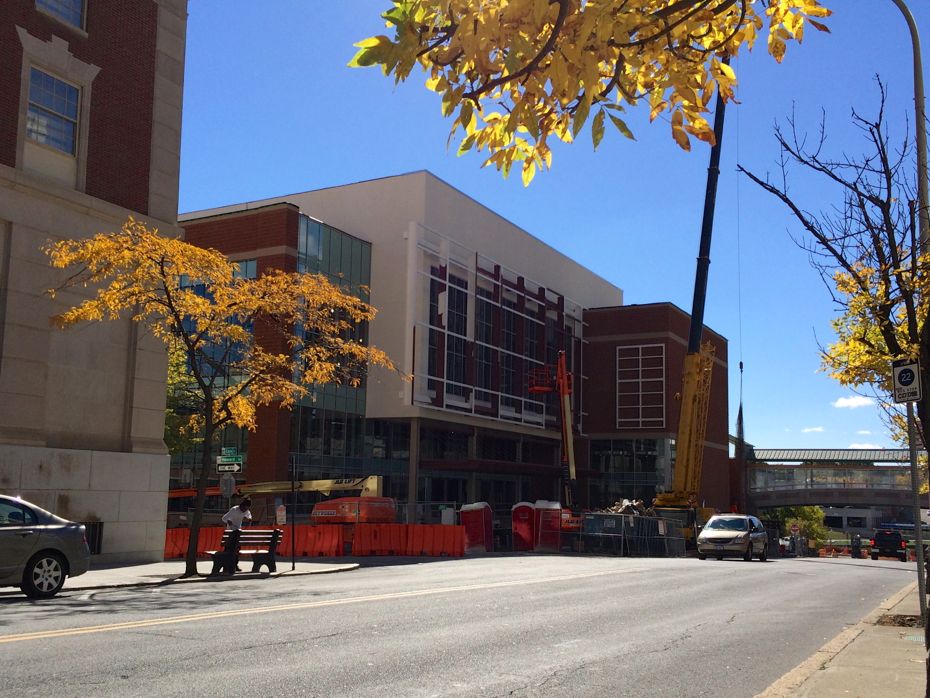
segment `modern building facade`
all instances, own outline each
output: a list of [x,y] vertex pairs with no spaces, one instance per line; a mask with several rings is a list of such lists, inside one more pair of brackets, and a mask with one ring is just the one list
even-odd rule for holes
[[[649,501],[657,489],[671,490],[680,410],[680,397],[691,316],[669,302],[651,304],[589,309],[585,313],[585,375],[586,449],[579,455],[586,460],[591,500],[612,502],[621,497],[636,497]],[[704,448],[700,505],[729,511],[733,500],[730,494],[728,445],[727,340],[705,326],[701,340],[714,346],[714,356]]]
[[53,240],[84,237],[118,228],[131,215],[176,236],[180,127],[187,0],[4,0],[0,10],[0,491],[24,496],[62,516],[89,524],[93,547],[107,560],[157,560],[162,556],[169,464],[163,441],[166,361],[164,348],[128,321],[98,323],[63,332],[51,327],[49,317],[80,301],[80,293],[68,291],[52,301],[46,291],[61,284],[65,275],[50,268],[41,247]]
[[[669,402],[668,418],[659,426],[608,425],[588,407],[588,393],[616,383],[616,355],[604,366],[589,343],[591,317],[602,324],[604,337],[616,335],[608,315],[589,316],[593,307],[623,312],[621,290],[429,173],[414,173],[181,215],[187,241],[216,249],[258,274],[267,268],[319,270],[365,297],[378,309],[378,317],[362,333],[366,340],[386,351],[409,379],[381,370],[372,370],[362,387],[319,386],[293,413],[269,410],[260,417],[257,431],[248,435],[245,480],[287,480],[293,466],[302,479],[378,474],[385,478],[386,494],[405,502],[452,503],[487,500],[494,508],[508,508],[519,500],[558,499],[560,478],[560,416],[557,396],[530,392],[528,378],[532,371],[554,364],[562,350],[576,379],[572,396],[581,502],[593,505],[609,503],[605,498],[623,493],[604,484],[613,474],[588,467],[591,444],[583,435],[596,432],[602,439],[634,439],[639,449],[664,447],[669,458],[678,413]],[[662,326],[652,334],[670,346],[665,361],[676,361],[680,314],[670,313],[674,327]],[[194,457],[178,460],[174,475],[179,486],[190,480],[183,466]],[[642,330],[626,324],[627,343],[636,344]],[[678,367],[669,370],[667,388],[671,392]],[[722,441],[726,443],[724,388]],[[667,476],[672,461],[665,459],[661,475]],[[639,471],[648,467],[641,457]]]

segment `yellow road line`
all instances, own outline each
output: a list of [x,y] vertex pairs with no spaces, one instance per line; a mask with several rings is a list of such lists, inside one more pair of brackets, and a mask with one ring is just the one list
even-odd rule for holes
[[[143,628],[248,615],[317,608],[451,593],[577,580],[601,576],[620,574],[621,570],[605,571],[567,575],[537,579],[507,581],[451,587],[444,587],[328,600],[210,612],[162,618],[28,633],[0,636],[1,644]],[[636,570],[626,569],[621,572],[630,572]]]

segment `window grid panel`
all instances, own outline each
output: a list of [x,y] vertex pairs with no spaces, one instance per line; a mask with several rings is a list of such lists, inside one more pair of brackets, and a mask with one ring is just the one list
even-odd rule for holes
[[36,0],[36,6],[41,9],[78,28],[83,28],[84,0]]
[[635,346],[618,346],[616,352],[616,428],[665,428],[665,390],[664,345],[637,345]]
[[33,67],[31,71],[26,133],[29,139],[44,144],[71,155],[75,154],[76,150],[75,146],[79,97],[79,89]]
[[[430,237],[417,242],[419,261],[417,275],[426,282],[420,286],[422,297],[415,331],[422,358],[414,368],[414,403],[440,410],[467,411],[492,419],[522,423],[545,428],[558,414],[557,395],[543,401],[527,393],[526,374],[528,368],[542,365],[549,353],[555,356],[556,342],[565,337],[571,342],[581,341],[581,306],[571,301],[564,311],[564,327],[558,327],[556,312],[539,301],[539,287],[526,280],[524,289],[508,287],[506,280],[516,285],[519,274],[507,275],[505,269],[478,256],[476,267],[470,266],[473,253],[453,255]],[[460,346],[457,341],[465,341],[465,382],[461,383],[446,372],[461,372]],[[554,303],[563,296],[547,290],[545,301]],[[493,357],[489,367],[485,360],[490,349]],[[473,317],[469,316],[468,302],[474,304]],[[524,330],[538,328],[531,338]],[[494,272],[486,271],[484,267],[496,268]],[[566,348],[572,356],[573,345]]]

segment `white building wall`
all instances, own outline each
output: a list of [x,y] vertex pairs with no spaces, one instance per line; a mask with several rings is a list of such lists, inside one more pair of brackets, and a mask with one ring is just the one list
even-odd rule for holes
[[[445,256],[455,258],[473,272],[477,254],[565,297],[567,306],[598,307],[622,304],[622,290],[426,171],[417,172],[186,214],[182,220],[252,208],[282,201],[293,203],[304,213],[372,244],[371,302],[380,312],[370,328],[371,343],[386,351],[405,373],[412,374],[417,360],[412,328],[422,319],[424,301],[419,273],[420,245],[439,246]],[[368,376],[367,415],[375,419],[436,415],[435,411],[412,403],[412,383],[378,368]],[[487,425],[488,419],[456,413],[455,420],[466,424]],[[528,431],[526,426],[497,421],[494,426],[507,430]]]

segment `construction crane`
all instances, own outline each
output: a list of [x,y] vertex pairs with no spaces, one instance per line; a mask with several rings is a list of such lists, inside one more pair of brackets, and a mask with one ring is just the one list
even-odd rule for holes
[[[711,344],[701,342],[710,258],[710,252],[725,109],[725,104],[718,89],[713,127],[715,142],[711,149],[705,195],[701,235],[695,280],[687,354],[684,364],[681,408],[676,446],[676,459],[671,491],[657,494],[656,508],[668,510],[664,513],[679,511],[696,512],[701,483],[704,443],[706,431],[714,352]],[[722,63],[729,64],[729,56],[723,56]]]
[[242,485],[238,487],[239,493],[243,495],[300,492],[317,492],[327,495],[334,491],[347,491],[358,490],[360,497],[380,497],[382,493],[382,476],[368,476],[363,478],[306,480],[262,482]]
[[528,375],[528,391],[535,394],[558,393],[559,397],[562,438],[561,443],[562,487],[563,506],[573,510],[576,506],[576,473],[572,426],[573,420],[571,403],[572,385],[572,375],[567,369],[566,351],[559,351],[553,378],[553,366],[532,369]]

